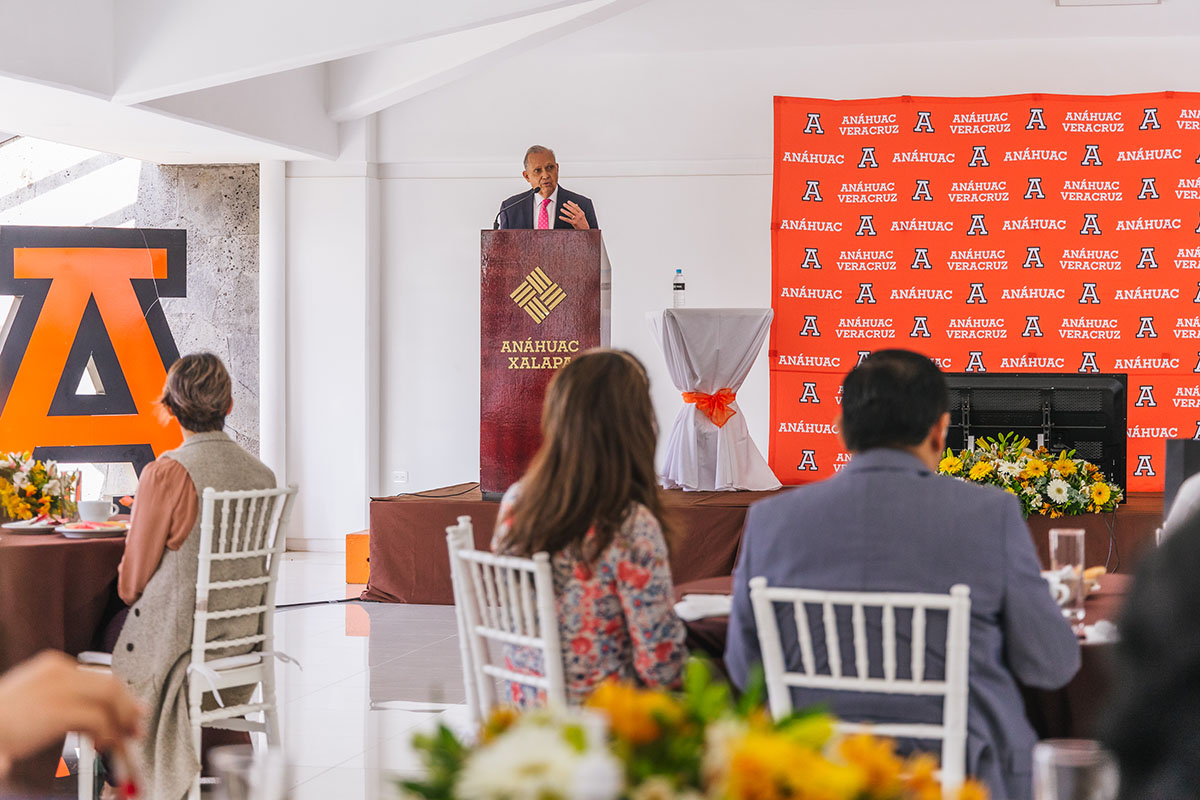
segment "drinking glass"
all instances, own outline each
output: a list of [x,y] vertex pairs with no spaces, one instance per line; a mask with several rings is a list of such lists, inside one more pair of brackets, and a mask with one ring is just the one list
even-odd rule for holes
[[1051,739],[1036,743],[1033,752],[1033,800],[1112,800],[1116,797],[1119,782],[1117,768],[1111,756],[1096,741],[1080,739]]
[[210,761],[217,778],[216,797],[220,800],[284,800],[287,796],[287,774],[286,763],[281,751],[277,749],[267,749],[256,753],[251,745],[230,745],[211,749],[209,755]]
[[1065,602],[1061,604],[1064,616],[1068,618],[1076,628],[1081,627],[1084,616],[1084,602],[1086,594],[1083,576],[1085,561],[1084,551],[1085,533],[1084,529],[1060,529],[1056,528],[1049,531],[1051,570],[1059,575],[1061,582],[1069,588]]

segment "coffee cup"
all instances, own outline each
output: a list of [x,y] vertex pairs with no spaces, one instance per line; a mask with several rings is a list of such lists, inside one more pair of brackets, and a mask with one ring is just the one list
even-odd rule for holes
[[87,522],[105,522],[119,512],[115,505],[110,500],[84,500],[77,503],[78,514],[81,520]]

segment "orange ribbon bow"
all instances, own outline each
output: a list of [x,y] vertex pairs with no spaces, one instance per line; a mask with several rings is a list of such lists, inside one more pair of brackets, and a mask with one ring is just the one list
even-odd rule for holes
[[737,413],[728,406],[736,400],[736,394],[730,387],[719,389],[715,394],[707,394],[700,392],[683,392],[682,397],[685,403],[694,403],[699,411],[709,418],[718,428],[723,427],[730,418]]

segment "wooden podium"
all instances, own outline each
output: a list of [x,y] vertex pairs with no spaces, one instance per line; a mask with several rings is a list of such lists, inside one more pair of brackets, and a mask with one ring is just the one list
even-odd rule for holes
[[585,349],[610,345],[610,269],[599,230],[508,230],[481,231],[480,485],[485,498],[498,498],[525,470],[541,442],[540,420],[545,389],[554,371]]

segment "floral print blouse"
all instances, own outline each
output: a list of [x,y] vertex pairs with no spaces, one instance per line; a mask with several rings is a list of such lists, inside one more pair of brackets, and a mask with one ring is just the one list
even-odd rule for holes
[[[669,686],[678,683],[688,654],[684,644],[687,629],[673,611],[673,587],[666,544],[659,522],[647,508],[639,504],[631,511],[610,545],[592,565],[578,559],[565,551],[553,554],[551,559],[568,702],[580,704],[598,684],[611,677],[650,686]],[[508,645],[503,649],[507,668],[518,673],[543,675],[541,653],[534,649]],[[509,528],[513,502],[519,494],[519,484],[510,488],[503,498],[492,543],[494,552],[504,553],[504,538]],[[533,687],[512,683],[509,687],[511,704],[522,707],[539,704],[542,699]]]

